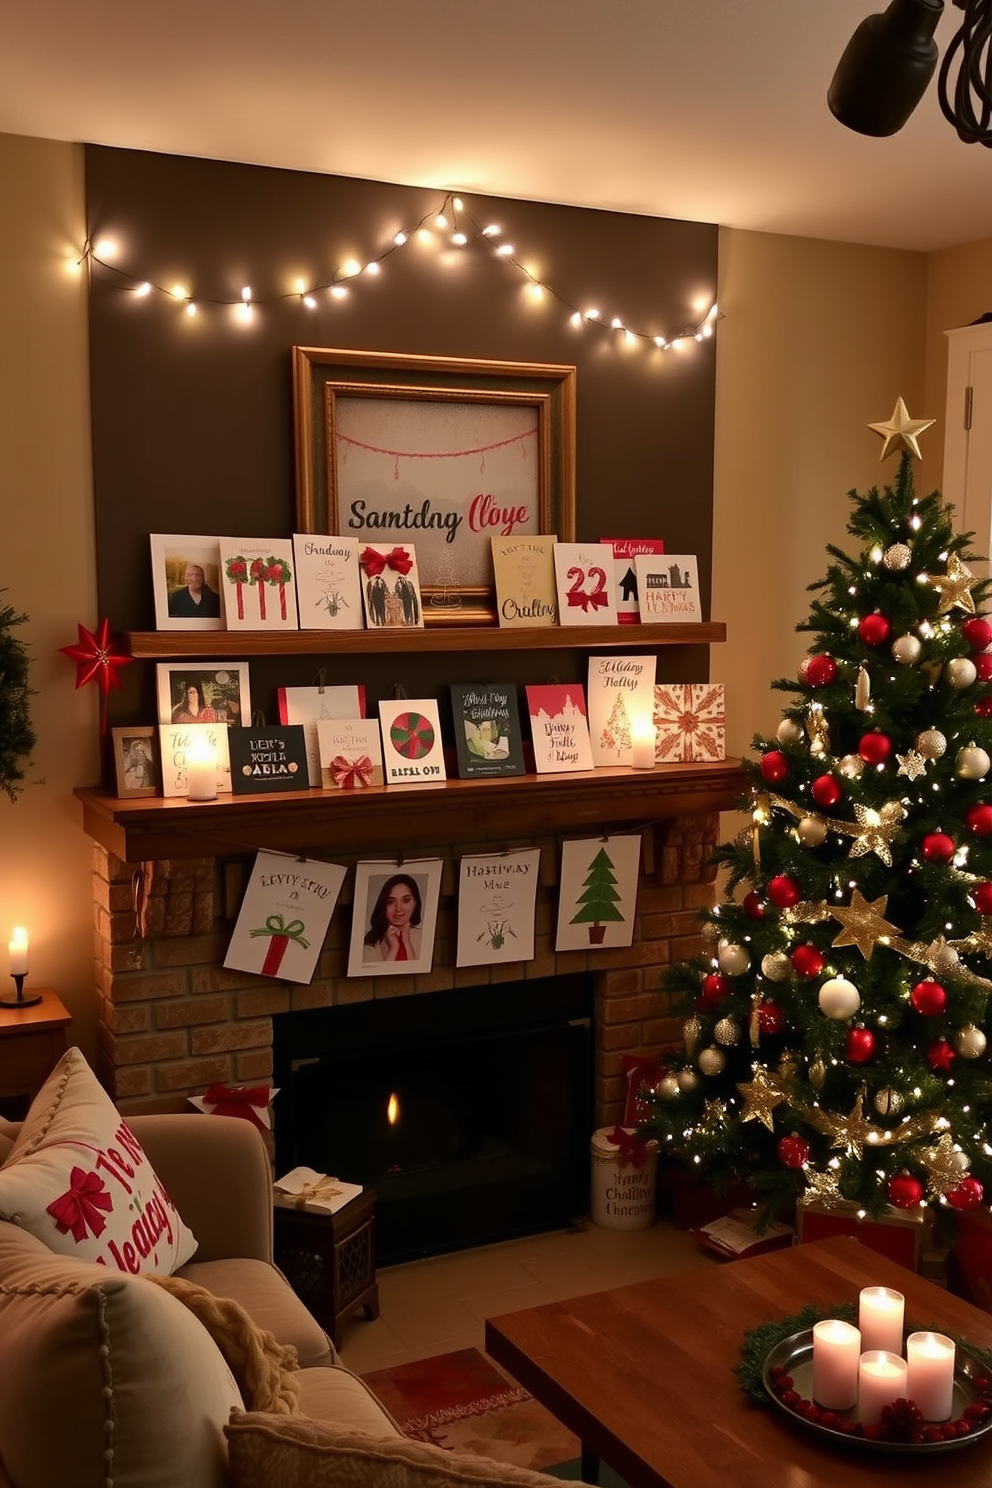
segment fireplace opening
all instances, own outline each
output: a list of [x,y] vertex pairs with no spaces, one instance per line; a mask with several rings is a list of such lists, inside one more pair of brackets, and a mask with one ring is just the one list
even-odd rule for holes
[[592,1127],[592,977],[575,975],[433,993],[281,1015],[274,1018],[275,1141],[278,1172],[303,1164],[375,1191],[378,1258],[383,1265],[570,1225],[589,1211],[589,1139]]

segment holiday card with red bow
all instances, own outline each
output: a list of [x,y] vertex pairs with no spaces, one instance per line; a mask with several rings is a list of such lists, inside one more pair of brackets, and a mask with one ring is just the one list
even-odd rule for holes
[[293,630],[298,628],[293,542],[286,539],[249,539],[222,537],[219,541],[221,579],[226,625],[228,630]]
[[658,763],[683,762],[722,761],[725,757],[725,690],[722,684],[667,683],[655,685],[654,692],[655,757]]
[[258,851],[224,962],[223,967],[304,984],[311,982],[324,939],[347,869],[337,864],[267,851]]
[[359,553],[362,595],[367,625],[371,628],[424,627],[419,577],[413,544],[388,546],[365,546]]
[[384,785],[384,775],[378,723],[374,720],[356,719],[339,719],[335,720],[319,720],[316,725],[321,779],[320,783],[324,789],[359,789]]
[[613,576],[613,563],[608,549],[595,543],[555,543],[554,558],[557,589],[559,623],[563,626],[617,625],[618,618]]
[[363,684],[327,685],[322,682],[309,686],[278,687],[276,691],[280,722],[304,725],[306,731],[309,786],[316,789],[322,784],[317,724],[322,720],[335,719],[361,719],[365,717],[365,689]]

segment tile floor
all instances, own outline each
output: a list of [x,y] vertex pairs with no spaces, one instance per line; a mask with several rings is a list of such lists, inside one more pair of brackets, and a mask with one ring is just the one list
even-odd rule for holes
[[342,1324],[339,1349],[345,1364],[358,1374],[472,1346],[482,1349],[485,1317],[694,1268],[704,1268],[722,1264],[701,1250],[689,1234],[661,1220],[646,1231],[611,1231],[587,1221],[578,1227],[379,1269],[380,1318],[368,1323],[359,1310]]

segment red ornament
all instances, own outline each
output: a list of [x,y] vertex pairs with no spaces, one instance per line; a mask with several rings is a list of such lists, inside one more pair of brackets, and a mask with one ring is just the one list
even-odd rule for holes
[[831,808],[837,805],[843,795],[843,787],[833,775],[825,774],[813,781],[811,788],[811,794],[818,805],[825,808]]
[[887,641],[891,633],[891,625],[887,617],[879,613],[874,613],[864,616],[858,626],[859,637],[868,646],[875,646],[880,645]]
[[856,1027],[849,1030],[846,1038],[845,1053],[849,1063],[860,1064],[868,1062],[873,1056],[875,1052],[875,1037],[871,1030],[861,1027]]
[[873,765],[883,764],[890,756],[892,751],[892,741],[881,732],[873,731],[862,736],[858,749],[859,756],[867,763]]
[[966,619],[961,626],[961,632],[970,649],[974,653],[983,652],[992,642],[992,626],[986,618],[981,616],[976,616]]
[[984,718],[992,717],[992,694],[981,699],[974,705],[974,711],[977,716]]
[[780,1162],[786,1167],[792,1169],[801,1169],[809,1158],[809,1144],[799,1136],[794,1135],[782,1137],[778,1144],[777,1151]]
[[982,682],[988,682],[992,677],[992,653],[983,652],[973,657],[973,662],[975,666],[977,679]]
[[748,917],[756,920],[764,918],[767,912],[766,907],[757,892],[752,889],[744,898],[742,902],[742,909]]
[[930,833],[921,841],[921,854],[929,862],[936,864],[945,864],[951,861],[956,851],[956,845],[952,838],[947,833]]
[[971,807],[965,812],[965,822],[969,829],[977,835],[982,837],[992,834],[992,805],[984,804],[979,804]]
[[972,890],[972,897],[976,910],[983,916],[992,914],[992,883],[986,881],[976,884]]
[[955,1050],[947,1040],[942,1038],[929,1044],[926,1050],[926,1059],[933,1072],[949,1073],[955,1056]]
[[791,877],[787,875],[778,875],[770,880],[767,887],[768,898],[774,906],[781,909],[791,907],[800,901],[801,895],[800,885]]
[[115,651],[109,633],[109,619],[102,618],[94,635],[81,624],[77,624],[79,640],[76,645],[58,648],[62,652],[77,662],[76,690],[95,679],[101,693],[101,733],[106,732],[106,707],[109,688],[121,690],[123,685],[118,670],[132,661],[132,657]]
[[969,1176],[964,1178],[956,1188],[945,1194],[946,1201],[951,1207],[960,1212],[978,1207],[981,1203],[983,1196],[983,1186],[980,1181],[973,1177]]
[[761,756],[760,767],[763,778],[770,783],[780,783],[788,776],[790,767],[788,757],[780,751],[770,751]]
[[943,1011],[947,1003],[947,993],[943,986],[931,980],[924,980],[915,985],[910,995],[910,1002],[914,1009],[923,1016],[936,1016]]
[[812,686],[817,687],[830,685],[837,677],[837,665],[832,656],[825,654],[811,656],[804,664],[805,680]]
[[714,972],[704,977],[701,986],[702,995],[706,1004],[713,1006],[731,993],[732,987],[728,978],[722,974]]
[[822,972],[825,962],[825,956],[817,947],[805,942],[796,947],[791,956],[791,961],[793,968],[799,976],[809,978],[817,976]]
[[899,1208],[908,1209],[918,1206],[923,1198],[925,1192],[924,1185],[914,1176],[908,1173],[896,1174],[889,1182],[887,1192],[890,1203]]
[[758,1005],[757,1012],[758,1026],[761,1033],[769,1035],[781,1033],[785,1025],[784,1015],[780,1007],[772,1001],[763,1001]]

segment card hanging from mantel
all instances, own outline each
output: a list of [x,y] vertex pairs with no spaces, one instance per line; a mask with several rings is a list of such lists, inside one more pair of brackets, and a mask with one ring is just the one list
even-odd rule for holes
[[327,929],[347,872],[346,866],[261,849],[256,858],[225,958],[223,967],[304,984],[312,980]]
[[536,894],[540,869],[540,847],[494,854],[465,856],[460,860],[456,963],[458,967],[533,960],[535,952],[535,928]]
[[353,918],[347,973],[348,977],[425,973],[431,971],[442,873],[444,860],[438,858],[403,861],[359,861],[356,865]]
[[641,837],[639,833],[567,841],[563,840],[556,942],[555,951],[623,947],[632,945],[636,906]]
[[365,690],[362,684],[326,685],[322,670],[313,685],[276,688],[280,722],[284,724],[303,724],[306,730],[308,774],[309,786],[316,789],[322,785],[321,765],[317,724],[320,720],[365,718],[366,709]]

